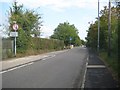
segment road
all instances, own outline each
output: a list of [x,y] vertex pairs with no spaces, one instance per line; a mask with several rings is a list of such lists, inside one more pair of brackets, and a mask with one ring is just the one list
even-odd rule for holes
[[84,71],[86,62],[88,55],[88,51],[86,48],[78,47],[76,48],[74,48],[62,53],[58,54],[55,54],[51,56],[53,57],[49,57],[36,62],[31,63],[26,66],[20,68],[14,69],[10,71],[3,73],[2,76],[3,83],[2,84],[3,88],[76,88],[81,86],[83,79]]

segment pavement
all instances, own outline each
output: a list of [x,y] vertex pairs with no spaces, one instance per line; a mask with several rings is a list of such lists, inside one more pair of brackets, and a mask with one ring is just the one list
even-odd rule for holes
[[48,57],[51,57],[56,54],[60,54],[60,53],[68,51],[69,50],[64,50],[60,51],[57,51],[43,54],[37,55],[33,55],[25,57],[17,58],[13,58],[8,60],[0,61],[1,65],[2,63],[2,68],[0,72],[13,68],[19,66],[27,64],[33,62],[39,61]]
[[[95,53],[96,52],[94,52],[91,50],[89,50],[89,58],[87,59],[86,66],[86,70],[84,71],[85,73],[83,78],[83,82],[81,87],[86,89],[87,88],[118,88],[118,84],[117,81],[113,80],[115,79],[113,78],[111,73],[105,65]],[[53,52],[39,55],[38,55],[26,57],[13,59],[5,61],[2,61],[2,71],[4,71],[12,68],[15,67],[26,64],[33,62],[39,61],[46,58],[50,57],[54,57],[52,56],[55,55],[65,52],[66,55],[66,51],[67,51],[69,50],[64,50],[62,51]],[[59,65],[59,63],[57,66],[54,64],[56,66],[56,70]],[[70,60],[70,56],[65,59],[69,58]],[[83,55],[79,56],[82,57],[82,56]],[[62,58],[61,56],[60,58]],[[56,77],[55,75],[54,77]],[[50,87],[49,85],[48,87]],[[72,64],[71,65],[72,67]],[[61,81],[61,78],[60,79]]]
[[105,65],[102,61],[98,56],[96,53],[89,49],[89,59],[86,66],[86,75],[85,84],[84,88],[118,88],[118,85],[117,80],[116,82],[112,76],[112,74]]

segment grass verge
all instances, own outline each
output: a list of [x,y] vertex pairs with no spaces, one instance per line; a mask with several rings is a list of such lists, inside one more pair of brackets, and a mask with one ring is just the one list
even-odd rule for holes
[[119,75],[118,62],[118,56],[114,56],[108,57],[107,52],[100,52],[99,56],[100,54],[100,57],[107,66],[109,70],[110,70],[112,74],[114,79],[118,81],[120,77]]
[[[16,57],[14,56],[1,59],[5,61],[6,60],[10,60],[14,58],[17,58],[25,57],[33,55],[38,55],[47,53],[57,51],[63,50],[63,49],[57,50],[53,49],[49,50],[47,49],[43,49],[45,50],[27,50],[26,52],[22,53],[18,53],[17,52]],[[64,50],[65,50],[66,49],[64,49]]]

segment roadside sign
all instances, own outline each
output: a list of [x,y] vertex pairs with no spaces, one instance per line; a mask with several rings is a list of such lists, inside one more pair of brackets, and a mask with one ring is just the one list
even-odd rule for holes
[[15,48],[14,47],[15,55],[16,57],[16,37],[18,36],[18,32],[16,32],[18,29],[19,28],[17,24],[16,25],[16,20],[15,22],[14,20],[15,24],[13,24],[12,28],[13,26],[13,30],[15,30],[15,32],[11,32],[10,35],[11,37],[15,37],[15,46],[14,44]]
[[10,32],[10,36],[13,37],[18,37],[18,32]]
[[15,30],[15,31],[19,29],[17,28],[19,28],[17,24],[14,24],[13,26],[13,30]]

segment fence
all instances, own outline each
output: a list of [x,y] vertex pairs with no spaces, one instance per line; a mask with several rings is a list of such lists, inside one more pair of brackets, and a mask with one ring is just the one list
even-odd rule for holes
[[[32,43],[28,45],[25,47],[29,47],[25,50],[23,47],[18,47],[17,45],[17,55],[20,54],[18,55],[22,54],[24,57],[25,53],[27,55],[29,55],[41,52],[41,51],[52,50],[60,50],[64,48],[64,41],[51,39],[36,38],[32,38],[30,43]],[[14,56],[14,40],[11,38],[4,39],[6,38],[2,39],[2,58],[4,59],[9,58]],[[23,52],[24,51],[26,52]]]
[[13,54],[14,50],[13,52],[14,48],[13,49],[14,45],[14,41],[10,39],[4,39],[6,38],[2,39],[2,58],[4,59],[10,57],[14,56],[13,55]]

